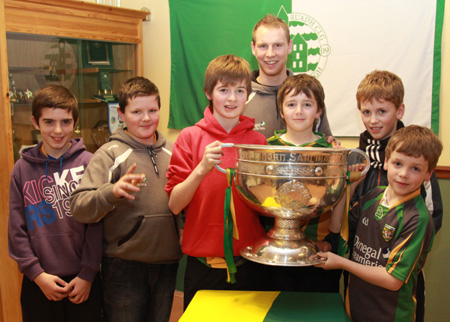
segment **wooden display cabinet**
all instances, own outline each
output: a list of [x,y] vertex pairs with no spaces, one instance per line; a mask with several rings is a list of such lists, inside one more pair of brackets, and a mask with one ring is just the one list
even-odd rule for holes
[[[0,321],[21,321],[20,301],[19,300],[21,276],[18,271],[16,263],[9,257],[7,245],[8,197],[10,174],[21,147],[37,143],[40,137],[31,124],[31,100],[35,92],[47,84],[60,84],[69,88],[76,96],[79,102],[79,122],[74,135],[82,137],[88,149],[93,152],[98,146],[95,141],[94,131],[104,130],[103,125],[108,119],[108,106],[104,99],[111,100],[122,82],[133,76],[142,75],[143,65],[142,24],[149,12],[120,8],[73,0],[0,0],[0,85],[2,92],[0,103],[0,163],[0,188],[2,192],[0,210],[0,275],[2,279],[0,286]],[[112,93],[101,89],[105,86],[112,89]],[[98,48],[91,51],[87,53],[87,48]],[[101,78],[107,73],[106,81]]]
[[[7,46],[10,107],[13,136],[14,158],[15,162],[19,157],[19,149],[38,143],[40,140],[31,122],[31,104],[33,97],[39,89],[50,84],[63,85],[72,91],[78,99],[79,105],[79,121],[75,130],[74,136],[81,136],[88,150],[93,152],[106,141],[110,133],[118,123],[117,115],[108,115],[109,106],[114,113],[117,104],[117,93],[121,84],[128,79],[136,75],[135,65],[134,44],[96,41],[51,36],[6,32]],[[108,125],[108,120],[112,120],[110,129]]]

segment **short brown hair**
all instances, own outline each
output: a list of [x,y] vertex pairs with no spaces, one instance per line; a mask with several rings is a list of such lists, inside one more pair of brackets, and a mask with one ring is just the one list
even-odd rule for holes
[[67,111],[72,113],[72,116],[74,120],[74,126],[76,125],[78,118],[78,103],[76,98],[72,92],[64,86],[58,85],[47,85],[38,91],[35,96],[32,102],[32,115],[38,125],[41,114],[43,108],[55,108],[67,110]]
[[263,26],[267,28],[281,28],[284,32],[286,36],[288,44],[290,40],[290,32],[288,24],[283,20],[277,17],[272,14],[268,14],[260,20],[254,27],[252,34],[252,40],[254,44],[255,42],[255,36],[256,32],[259,27]]
[[152,96],[156,96],[159,109],[161,106],[161,104],[159,91],[156,85],[145,77],[137,77],[131,78],[121,85],[118,95],[119,105],[120,111],[124,114],[126,106],[129,104],[129,100],[139,97]]
[[386,157],[388,160],[394,151],[405,154],[412,157],[418,157],[423,156],[428,162],[428,173],[435,169],[443,148],[441,141],[433,131],[425,127],[415,125],[412,125],[402,128],[395,132],[389,140],[386,149]]
[[404,87],[401,78],[392,72],[386,71],[375,70],[366,75],[359,85],[356,93],[357,105],[358,109],[361,110],[361,104],[374,99],[379,100],[384,100],[393,103],[397,109],[400,107],[403,102],[404,96]]
[[[211,96],[214,87],[220,80],[225,86],[237,84],[239,82],[244,82],[247,90],[247,98],[251,91],[251,69],[249,63],[243,58],[232,55],[224,55],[216,58],[211,61],[206,69],[204,87],[204,92]],[[209,102],[211,108],[213,108],[211,100]]]
[[280,114],[283,115],[283,108],[282,106],[285,98],[292,90],[294,96],[303,93],[309,98],[315,98],[317,102],[319,111],[323,112],[325,105],[324,98],[325,100],[325,95],[324,90],[319,80],[313,76],[306,74],[297,74],[297,75],[286,78],[280,87],[278,91],[277,98],[277,103]]

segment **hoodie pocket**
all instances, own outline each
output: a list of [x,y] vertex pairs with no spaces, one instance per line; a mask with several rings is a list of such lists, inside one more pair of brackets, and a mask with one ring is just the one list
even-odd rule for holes
[[153,214],[151,215],[143,215],[139,216],[137,221],[133,228],[118,241],[116,254],[118,258],[148,263],[166,262],[171,261],[176,261],[180,259],[182,255],[179,240],[178,227],[172,214]]

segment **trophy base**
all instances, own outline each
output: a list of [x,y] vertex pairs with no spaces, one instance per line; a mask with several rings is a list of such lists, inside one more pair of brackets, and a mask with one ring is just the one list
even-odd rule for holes
[[240,252],[241,256],[249,260],[262,264],[276,266],[310,266],[324,262],[326,259],[316,256],[318,251],[317,248],[313,242],[307,238],[300,240],[285,240],[268,238],[264,238],[253,245],[242,249]]
[[94,98],[100,99],[100,100],[108,102],[117,102],[118,100],[118,99],[117,95],[113,94],[104,94],[102,95],[94,95]]

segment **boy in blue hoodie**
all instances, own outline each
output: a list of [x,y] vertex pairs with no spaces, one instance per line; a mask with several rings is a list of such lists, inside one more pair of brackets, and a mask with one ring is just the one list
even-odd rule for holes
[[43,141],[36,146],[23,150],[21,159],[17,161],[12,171],[10,184],[8,241],[10,256],[18,263],[19,269],[24,275],[21,294],[21,300],[23,321],[101,321],[102,301],[99,273],[102,250],[102,227],[100,223],[88,225],[75,222],[69,208],[69,195],[78,185],[91,156],[86,150],[81,138],[72,139],[72,134],[78,120],[78,110],[76,98],[67,88],[57,85],[49,85],[40,90],[35,97],[32,104],[32,121],[35,128],[40,131]]

